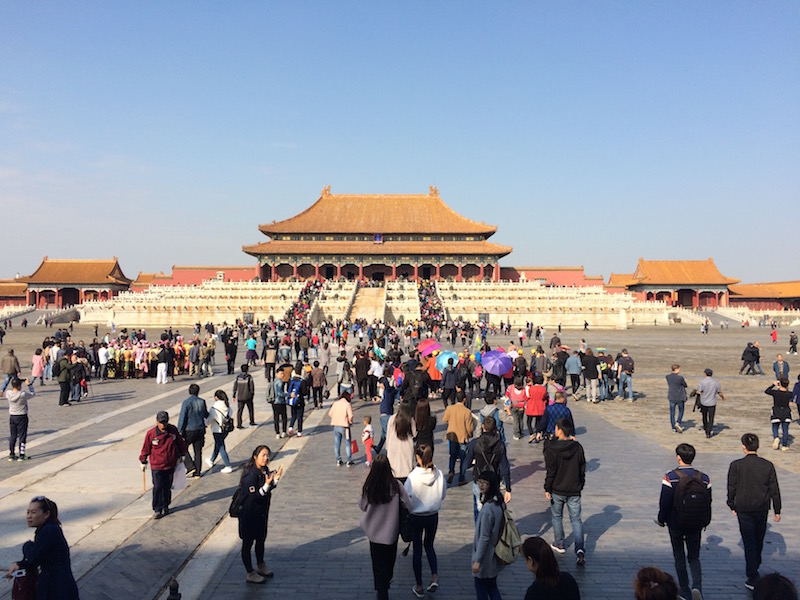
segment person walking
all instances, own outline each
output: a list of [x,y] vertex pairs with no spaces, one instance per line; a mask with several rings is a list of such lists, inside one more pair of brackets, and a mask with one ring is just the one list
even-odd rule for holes
[[[424,598],[422,579],[422,552],[424,548],[431,572],[431,579],[426,591],[435,592],[438,588],[438,564],[434,546],[434,541],[438,526],[439,514],[447,489],[443,474],[433,463],[433,447],[427,444],[417,445],[415,452],[417,466],[409,473],[404,486],[413,506],[410,510],[412,531],[412,566],[417,584],[411,590],[417,598]],[[417,406],[418,412],[421,401]]]
[[152,496],[152,506],[155,519],[159,519],[166,515],[170,512],[172,482],[175,468],[179,460],[184,458],[186,447],[184,440],[177,428],[169,423],[169,414],[165,411],[158,411],[156,418],[156,426],[147,431],[139,459],[142,464],[142,471],[146,470],[148,458],[150,462],[153,485]]
[[498,559],[495,553],[495,546],[500,536],[505,506],[500,490],[499,479],[496,473],[488,469],[479,475],[478,484],[482,506],[475,524],[471,561],[477,600],[503,600],[497,585],[497,577],[503,566]]
[[628,354],[627,349],[621,349],[621,355],[617,361],[618,395],[618,400],[622,400],[624,395],[624,389],[627,384],[629,402],[634,402],[634,394],[632,384],[632,376],[634,372],[634,360]]
[[465,482],[466,465],[464,460],[467,446],[473,435],[474,429],[474,420],[471,412],[465,405],[466,397],[462,396],[455,404],[448,406],[443,415],[443,422],[448,425],[446,436],[449,448],[449,466],[447,483],[451,484],[454,478],[456,461],[460,459],[460,468],[458,481],[459,485]]
[[23,543],[23,559],[12,564],[5,576],[11,578],[20,569],[32,573],[39,573],[36,582],[36,600],[79,600],[78,588],[71,567],[69,547],[62,530],[56,503],[45,496],[37,496],[31,500],[27,510],[27,526],[36,529],[34,540]]
[[[782,377],[765,390],[765,393],[773,398],[773,404],[771,418],[773,441],[773,449],[788,450],[788,435],[789,425],[792,419],[791,411],[789,406],[793,396],[792,392],[788,391],[789,380],[785,377]],[[781,437],[778,436],[779,424],[782,429]]]
[[[694,600],[702,600],[702,571],[699,557],[701,545],[701,531],[711,520],[711,483],[708,475],[692,467],[696,452],[694,447],[689,444],[681,443],[676,448],[677,468],[666,473],[662,480],[662,484],[657,521],[659,526],[668,528],[679,585],[682,596]],[[686,565],[687,559],[692,575],[692,585],[691,589]]]
[[583,531],[581,516],[581,496],[585,481],[586,462],[582,446],[572,438],[574,430],[569,419],[559,419],[555,425],[555,439],[546,443],[544,449],[546,472],[544,483],[545,497],[551,504],[551,513],[554,541],[551,548],[558,554],[565,554],[564,540],[565,536],[562,522],[564,505],[568,508],[575,547],[577,564],[581,566],[585,564],[585,555]]
[[777,359],[773,364],[773,371],[775,375],[775,379],[778,380],[782,378],[788,379],[789,373],[789,365],[784,360],[782,355],[778,354]]
[[188,477],[199,477],[202,470],[202,449],[204,445],[206,422],[209,413],[204,399],[198,396],[200,389],[197,384],[190,384],[189,389],[189,397],[182,402],[181,409],[177,426],[187,445],[192,447],[193,457],[187,452],[184,460]]
[[46,358],[43,354],[43,348],[37,348],[32,358],[31,383],[35,382],[36,378],[39,378],[41,387],[45,385],[44,381]]
[[[10,436],[9,437],[9,461],[17,460],[22,461],[31,458],[26,453],[27,432],[29,423],[28,410],[28,400],[35,396],[34,386],[27,378],[24,383],[28,390],[22,390],[23,382],[18,378],[13,378],[11,382],[11,389],[6,391],[4,395],[8,403]],[[19,443],[19,455],[15,454],[17,443]]]
[[511,499],[511,481],[510,468],[505,445],[497,431],[497,421],[491,417],[483,420],[481,427],[482,431],[481,435],[471,441],[468,445],[465,453],[464,464],[473,466],[473,500],[474,518],[477,519],[482,506],[480,498],[480,491],[477,483],[481,473],[486,470],[491,470],[499,476],[504,487],[504,502],[508,503]]
[[534,574],[535,580],[526,592],[525,600],[580,600],[580,591],[577,583],[570,573],[560,571],[557,559],[550,545],[542,537],[531,536],[524,541],[521,547],[521,553],[525,560],[528,570]]
[[329,410],[328,415],[334,430],[334,449],[337,466],[342,466],[343,462],[341,456],[341,444],[344,439],[346,448],[347,467],[353,466],[351,444],[350,427],[353,421],[353,412],[350,400],[351,397],[349,393],[343,391],[340,395],[338,400],[334,402]]
[[274,429],[276,439],[278,439],[286,437],[287,427],[287,397],[286,386],[283,379],[283,374],[285,369],[291,371],[291,366],[278,368],[276,375],[273,380],[268,383],[273,396],[267,395],[268,403],[272,403]]
[[[259,445],[255,449],[243,468],[239,486],[239,496],[240,504],[238,522],[238,533],[242,541],[241,558],[246,571],[246,582],[260,584],[274,575],[268,568],[265,562],[265,543],[268,532],[268,521],[272,492],[283,475],[283,466],[276,471],[271,471],[268,466],[271,455],[270,449],[265,445]],[[252,550],[255,545],[256,569],[252,564]]]
[[402,402],[399,407],[397,413],[391,416],[387,424],[386,454],[392,467],[393,476],[403,483],[415,464],[415,439],[417,432],[410,403]]
[[360,525],[369,541],[374,584],[378,600],[389,600],[388,592],[393,576],[398,544],[400,504],[401,501],[410,512],[414,506],[404,487],[394,478],[389,460],[385,455],[379,454],[375,458],[364,483],[358,505],[363,514],[360,520]]
[[713,378],[713,372],[710,368],[704,369],[705,378],[699,382],[696,392],[700,397],[700,409],[702,414],[703,426],[707,438],[713,437],[713,429],[717,399],[717,394],[724,402],[725,396],[721,391],[721,387],[718,381]]
[[249,417],[249,424],[251,427],[256,425],[254,417],[254,398],[255,388],[253,379],[249,372],[249,368],[248,364],[242,364],[240,368],[241,372],[237,376],[234,382],[233,389],[233,398],[238,402],[237,415],[237,428],[242,429],[243,427],[242,420],[245,407],[248,409]]
[[687,394],[686,390],[687,386],[685,379],[680,373],[680,364],[673,364],[671,368],[671,373],[666,376],[668,387],[668,398],[670,409],[670,419],[672,430],[678,433],[683,433],[683,429],[681,425],[683,419],[685,404],[687,398]]
[[526,404],[530,396],[529,387],[525,385],[524,377],[520,376],[515,377],[513,385],[508,387],[505,393],[506,399],[506,410],[513,420],[513,439],[518,441],[522,438],[525,409]]
[[213,468],[217,454],[221,457],[224,466],[221,470],[222,473],[232,473],[232,468],[226,448],[225,444],[225,440],[229,432],[224,429],[223,425],[226,419],[230,419],[233,413],[227,394],[222,390],[217,390],[214,395],[215,401],[206,420],[206,425],[211,427],[211,430],[214,441],[214,447],[211,457],[205,461],[209,468]]
[[0,368],[2,371],[4,378],[2,388],[0,392],[1,393],[5,392],[9,384],[12,379],[19,376],[21,372],[20,364],[14,353],[14,349],[9,349],[6,356],[4,357],[0,363]]
[[759,440],[758,436],[752,433],[746,433],[741,437],[742,449],[746,456],[731,463],[728,471],[727,504],[738,520],[744,549],[747,576],[745,587],[751,591],[759,577],[758,571],[762,561],[762,550],[766,530],[768,513],[771,505],[774,512],[774,522],[779,523],[781,519],[781,497],[775,468],[771,462],[758,456]]

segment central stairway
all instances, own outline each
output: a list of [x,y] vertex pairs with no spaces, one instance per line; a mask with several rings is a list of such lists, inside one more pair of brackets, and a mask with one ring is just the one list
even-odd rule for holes
[[384,320],[386,305],[386,290],[382,287],[359,287],[350,315],[350,320],[364,319],[370,323],[376,319]]

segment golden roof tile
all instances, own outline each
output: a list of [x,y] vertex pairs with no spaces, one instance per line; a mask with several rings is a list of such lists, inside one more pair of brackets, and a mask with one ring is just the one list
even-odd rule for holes
[[645,260],[640,258],[637,267],[631,277],[637,281],[628,285],[727,285],[737,283],[741,280],[726,277],[722,275],[711,257],[706,260]]
[[94,284],[99,285],[114,284],[128,286],[132,281],[123,274],[119,265],[117,258],[96,260],[92,259],[49,259],[46,255],[41,264],[33,274],[19,280],[31,284],[80,285]]
[[800,298],[800,281],[787,281],[783,282],[771,282],[748,284],[742,284],[730,285],[729,290],[732,297],[749,298],[766,298],[775,299]]
[[471,242],[388,242],[383,243],[332,241],[317,242],[273,240],[268,242],[243,247],[243,251],[254,256],[271,254],[330,255],[418,255],[489,255],[493,258],[507,255],[512,251],[512,247],[502,246],[487,241]]
[[488,237],[496,232],[496,227],[471,220],[459,214],[442,201],[436,188],[432,186],[429,194],[385,194],[373,195],[331,194],[328,185],[317,201],[304,211],[288,219],[259,226],[259,230],[266,235],[293,233],[349,233],[372,234],[424,234],[437,233],[460,234],[480,234]]

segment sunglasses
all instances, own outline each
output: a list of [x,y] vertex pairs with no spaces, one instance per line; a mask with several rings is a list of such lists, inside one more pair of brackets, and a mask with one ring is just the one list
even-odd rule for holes
[[32,499],[31,502],[44,502],[47,508],[47,512],[52,512],[52,505],[50,500],[45,496],[37,496]]

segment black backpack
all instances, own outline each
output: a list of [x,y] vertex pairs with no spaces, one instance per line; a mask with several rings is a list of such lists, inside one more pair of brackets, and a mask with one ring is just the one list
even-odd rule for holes
[[561,360],[557,360],[553,365],[553,378],[557,380],[562,378],[566,376],[565,365]]
[[422,387],[423,387],[423,377],[421,372],[414,371],[409,376],[409,384],[406,393],[409,399],[419,400],[420,399]]
[[705,528],[711,522],[711,493],[707,485],[702,479],[702,473],[696,470],[691,477],[680,469],[674,470],[679,479],[675,487],[673,503],[673,523],[676,529],[683,532],[694,532]]
[[61,369],[60,360],[56,360],[53,364],[52,370],[52,374],[54,377],[58,377],[61,373]]

